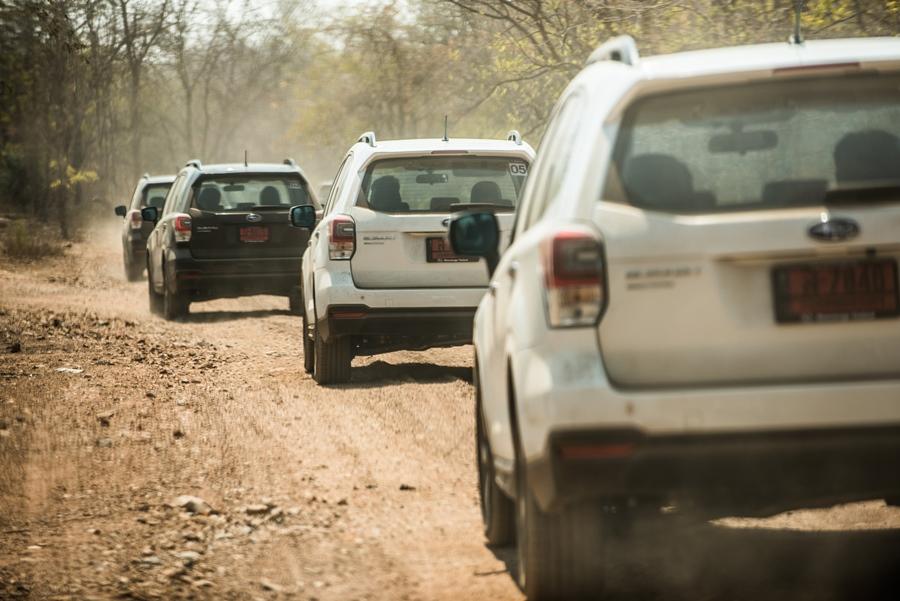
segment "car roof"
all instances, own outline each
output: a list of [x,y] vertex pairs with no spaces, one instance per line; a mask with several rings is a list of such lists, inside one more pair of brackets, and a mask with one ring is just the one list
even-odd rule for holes
[[699,76],[748,71],[791,68],[844,63],[867,63],[900,60],[900,38],[855,38],[824,40],[811,40],[800,44],[782,43],[772,43],[718,48],[644,57],[640,58],[636,68],[647,78]]
[[244,163],[230,163],[226,164],[204,164],[197,170],[204,175],[216,175],[242,173],[252,174],[265,173],[301,173],[301,170],[295,165],[291,165],[280,163],[250,163],[245,165]]
[[164,183],[173,183],[176,177],[175,175],[157,175],[153,176],[145,176],[140,180],[143,185],[157,184]]
[[875,63],[900,60],[900,38],[875,37],[822,40],[812,40],[797,44],[785,42],[715,48],[639,57],[633,65],[629,66],[617,61],[598,60],[589,64],[581,73],[591,80],[606,79],[614,69],[620,76],[624,68],[633,79],[648,80],[702,78],[735,73],[768,71],[772,70],[859,63]]
[[520,144],[508,140],[490,139],[454,138],[447,140],[439,138],[426,138],[424,139],[378,140],[373,147],[365,142],[359,142],[354,145],[354,149],[367,149],[369,154],[392,153],[429,153],[437,151],[462,151],[490,153],[521,153],[533,155],[534,151],[528,143],[524,142]]

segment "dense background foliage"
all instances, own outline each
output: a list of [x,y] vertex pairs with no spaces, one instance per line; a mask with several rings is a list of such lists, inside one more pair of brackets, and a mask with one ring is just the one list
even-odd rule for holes
[[[0,0],[0,207],[54,223],[67,238],[86,217],[125,200],[140,173],[172,173],[190,157],[208,162],[241,161],[246,149],[251,160],[264,161],[294,156],[315,180],[329,178],[341,155],[361,131],[374,129],[381,138],[439,136],[446,113],[454,136],[498,136],[515,126],[536,145],[557,95],[596,45],[614,34],[628,33],[636,37],[642,54],[786,39],[792,28],[793,0],[407,0],[355,2],[341,8],[308,0],[257,2],[246,0]],[[802,21],[807,38],[900,34],[900,0],[805,0]]]

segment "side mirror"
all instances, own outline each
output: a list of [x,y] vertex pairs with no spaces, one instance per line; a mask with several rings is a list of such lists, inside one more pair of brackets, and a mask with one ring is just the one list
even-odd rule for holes
[[156,223],[159,218],[159,208],[152,206],[148,206],[141,209],[141,216],[143,221],[148,222]]
[[127,213],[127,207],[124,205],[118,205],[120,206],[116,206],[114,210],[116,215],[121,217],[125,217]]
[[454,253],[458,255],[482,257],[485,259],[489,277],[493,275],[499,261],[499,249],[500,233],[498,223],[494,214],[490,212],[467,212],[453,216],[449,225],[449,240]]
[[298,205],[290,208],[290,221],[292,226],[305,229],[313,229],[315,226],[317,217],[315,207],[312,205]]

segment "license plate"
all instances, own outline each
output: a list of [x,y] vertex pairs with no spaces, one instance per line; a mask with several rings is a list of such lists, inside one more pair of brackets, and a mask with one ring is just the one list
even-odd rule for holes
[[893,259],[846,262],[794,264],[776,267],[772,272],[776,320],[782,323],[848,321],[895,317],[899,315],[897,262]]
[[252,243],[258,243],[267,242],[269,238],[269,231],[268,227],[262,226],[248,226],[246,227],[241,227],[239,234],[241,242]]
[[441,237],[430,237],[425,240],[426,246],[426,260],[430,263],[458,263],[477,262],[479,257],[474,257],[460,256],[455,254],[446,239]]

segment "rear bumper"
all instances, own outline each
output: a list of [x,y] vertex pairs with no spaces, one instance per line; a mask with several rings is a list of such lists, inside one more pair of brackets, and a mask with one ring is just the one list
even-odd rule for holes
[[900,426],[696,436],[646,436],[635,430],[621,429],[553,432],[549,440],[549,454],[528,463],[528,479],[541,505],[548,509],[583,499],[650,499],[664,505],[690,506],[708,516],[741,515],[769,515],[793,508],[822,506],[900,494]]
[[287,295],[299,285],[301,261],[300,257],[257,259],[194,259],[188,249],[178,249],[167,261],[167,271],[177,292],[185,294],[196,300],[226,297],[235,297],[259,294]]
[[470,344],[475,308],[408,308],[396,309],[374,308],[363,305],[331,305],[325,317],[319,318],[318,325],[320,333],[325,340],[336,337],[349,335],[363,337],[402,337],[416,339],[424,343],[431,341],[437,344]]

